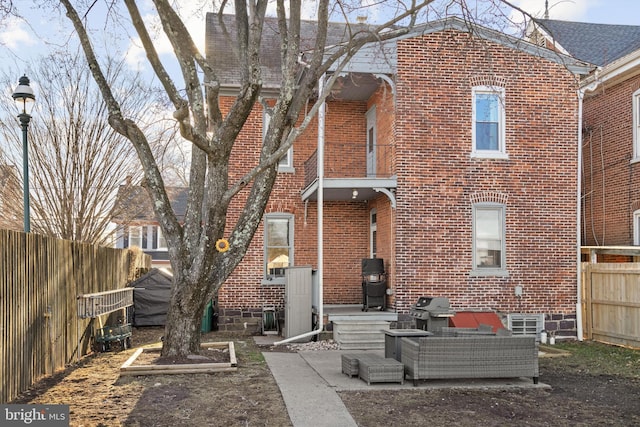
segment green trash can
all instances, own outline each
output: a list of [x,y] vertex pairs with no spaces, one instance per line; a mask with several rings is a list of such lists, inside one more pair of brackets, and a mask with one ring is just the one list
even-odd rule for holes
[[201,328],[201,332],[203,333],[210,332],[212,329],[213,310],[213,306],[212,301],[209,301],[204,311],[202,321]]

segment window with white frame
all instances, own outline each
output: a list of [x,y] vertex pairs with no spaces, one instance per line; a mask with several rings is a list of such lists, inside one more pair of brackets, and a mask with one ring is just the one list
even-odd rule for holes
[[636,210],[633,214],[633,227],[634,241],[634,245],[639,246],[640,246],[640,210]]
[[[281,158],[278,164],[278,172],[293,172],[293,147],[290,147],[286,154]],[[263,129],[262,136],[264,141],[270,122],[271,118],[272,110],[268,108],[263,108]]]
[[506,157],[505,134],[505,93],[503,88],[486,86],[478,86],[472,88],[472,116],[473,120],[472,133],[472,155],[475,157],[501,158]]
[[146,225],[142,226],[125,226],[118,229],[117,248],[141,247],[140,248],[146,251],[156,251],[167,250],[166,240],[165,239],[160,228],[154,225]]
[[276,280],[284,278],[286,268],[293,265],[293,245],[294,217],[290,214],[266,214],[264,221],[265,226],[264,243],[264,271],[265,279],[270,280]]
[[489,203],[480,203],[473,206],[473,268],[476,272],[492,274],[498,271],[506,271],[505,240],[505,206],[501,204]]
[[633,102],[632,108],[633,112],[633,161],[640,161],[640,89],[634,92],[632,100]]

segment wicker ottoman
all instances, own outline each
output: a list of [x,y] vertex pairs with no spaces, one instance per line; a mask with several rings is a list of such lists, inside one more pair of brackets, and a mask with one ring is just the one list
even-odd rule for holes
[[404,365],[400,362],[394,359],[377,356],[367,356],[367,357],[359,359],[359,378],[367,382],[368,385],[378,382],[398,382],[403,385],[404,381]]
[[342,366],[342,372],[350,377],[357,376],[359,373],[359,357],[362,355],[354,354],[344,354],[341,356]]

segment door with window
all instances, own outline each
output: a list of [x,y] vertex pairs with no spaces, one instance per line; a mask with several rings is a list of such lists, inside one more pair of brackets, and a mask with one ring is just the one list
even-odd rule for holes
[[370,212],[370,258],[377,258],[377,213],[376,209],[372,209]]
[[366,150],[367,150],[366,156],[367,168],[366,172],[368,177],[376,177],[376,141],[377,137],[376,132],[376,111],[374,106],[366,113],[367,135],[367,146]]

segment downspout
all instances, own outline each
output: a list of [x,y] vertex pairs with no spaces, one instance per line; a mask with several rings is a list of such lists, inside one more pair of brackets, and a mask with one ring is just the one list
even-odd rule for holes
[[[318,305],[318,325],[316,329],[306,333],[275,342],[274,345],[279,345],[318,334],[322,331],[324,326],[323,299],[323,205],[324,171],[324,152],[325,134],[326,106],[324,99],[318,110],[317,153],[317,236],[317,264],[318,290],[319,294]],[[322,75],[318,82],[318,94],[321,95],[324,89],[325,75]]]
[[577,291],[576,314],[576,319],[577,339],[583,342],[582,293],[581,240],[581,209],[582,211],[581,183],[583,156],[582,148],[583,142],[582,121],[583,123],[583,102],[584,96],[587,91],[594,92],[601,82],[597,78],[598,74],[596,69],[596,79],[588,85],[578,89],[577,93],[578,97],[578,151],[577,184],[577,227],[576,231],[577,243],[576,253],[577,267]]
[[582,306],[582,289],[581,244],[581,213],[582,207],[581,186],[582,164],[582,142],[583,134],[582,130],[583,112],[583,100],[586,89],[578,89],[577,93],[578,97],[578,151],[577,184],[577,225],[576,229],[577,245],[577,291],[576,314],[577,340],[583,341],[583,329]]

